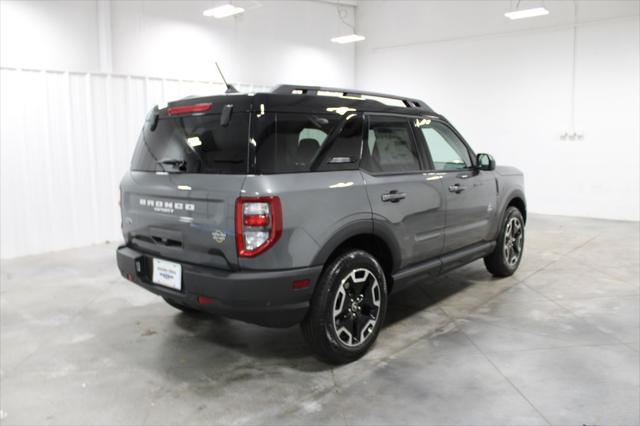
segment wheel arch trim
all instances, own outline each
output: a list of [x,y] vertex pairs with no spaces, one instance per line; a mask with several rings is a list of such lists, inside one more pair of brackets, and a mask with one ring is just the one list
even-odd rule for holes
[[[315,266],[325,264],[333,252],[350,239],[360,236],[372,236],[382,241],[387,247],[391,255],[391,260],[392,270],[396,270],[399,265],[400,258],[399,253],[400,248],[394,239],[391,231],[385,226],[380,226],[379,221],[371,220],[360,220],[347,224],[339,229],[323,244],[313,260]],[[393,271],[388,271],[389,274]]]
[[527,208],[526,199],[522,190],[518,189],[514,189],[516,190],[511,191],[507,197],[505,197],[505,202],[503,208],[501,224],[504,219],[508,206],[513,205],[514,201],[518,199],[518,204],[521,203],[524,210],[522,212],[523,218],[526,224],[527,214]]

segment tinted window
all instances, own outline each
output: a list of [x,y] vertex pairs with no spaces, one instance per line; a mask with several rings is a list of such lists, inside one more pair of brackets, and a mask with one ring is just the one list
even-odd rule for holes
[[322,151],[315,163],[320,171],[341,170],[355,170],[360,159],[362,150],[363,121],[362,116],[353,114],[346,117],[342,123],[338,133],[334,137],[328,144],[327,149]]
[[[310,171],[313,165],[317,165],[319,170],[327,170],[342,169],[349,167],[354,168],[360,156],[361,133],[361,119],[347,120],[340,115],[283,113],[256,114],[252,121],[252,143],[255,143],[255,174],[288,173]],[[329,161],[329,156],[336,157],[347,157],[351,159],[348,163],[343,162],[339,164],[325,164],[324,160]],[[351,121],[359,124],[351,125]]]
[[466,168],[472,166],[470,155],[465,145],[448,126],[438,122],[425,119],[415,121],[416,126],[420,129],[432,158],[435,170],[456,170]]
[[420,170],[420,164],[416,147],[413,141],[411,128],[409,122],[403,118],[391,117],[369,116],[368,140],[364,151],[361,165],[363,169],[373,172],[399,172]]
[[248,134],[249,130],[247,113],[233,113],[229,124],[224,127],[220,125],[220,114],[159,119],[154,126],[153,119],[145,122],[132,161],[131,170],[154,172],[172,169],[171,163],[182,162],[182,171],[189,173],[207,173],[242,174],[247,172]]

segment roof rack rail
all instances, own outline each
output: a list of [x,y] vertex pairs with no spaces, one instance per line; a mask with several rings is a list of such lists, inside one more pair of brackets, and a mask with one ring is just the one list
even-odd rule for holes
[[280,85],[273,89],[272,93],[279,94],[294,94],[317,95],[321,92],[326,92],[340,94],[341,96],[364,97],[368,97],[374,100],[378,100],[374,98],[382,98],[401,101],[406,107],[415,108],[421,108],[430,109],[426,103],[418,99],[410,98],[394,95],[348,89],[326,87],[314,86],[292,85]]

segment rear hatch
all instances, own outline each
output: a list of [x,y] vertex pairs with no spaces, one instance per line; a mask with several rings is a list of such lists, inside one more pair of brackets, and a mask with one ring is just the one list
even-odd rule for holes
[[236,270],[238,262],[235,239],[234,213],[236,200],[240,194],[247,171],[247,160],[249,125],[249,114],[245,111],[235,111],[227,106],[226,111],[204,103],[198,103],[200,109],[154,109],[146,119],[135,150],[130,171],[122,181],[122,224],[124,237],[130,246],[155,257],[229,270]]

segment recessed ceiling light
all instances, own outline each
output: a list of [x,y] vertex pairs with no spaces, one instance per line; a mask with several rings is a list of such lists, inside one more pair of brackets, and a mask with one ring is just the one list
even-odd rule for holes
[[208,9],[203,12],[203,15],[207,17],[214,17],[219,19],[231,16],[242,13],[246,10],[245,9],[231,4],[225,4],[220,6]]
[[342,44],[357,42],[365,40],[365,37],[361,35],[355,34],[351,34],[347,35],[331,38],[331,42]]
[[541,16],[550,14],[546,8],[542,7],[536,7],[538,8],[533,8],[513,11],[505,13],[504,16],[512,20],[527,18]]

